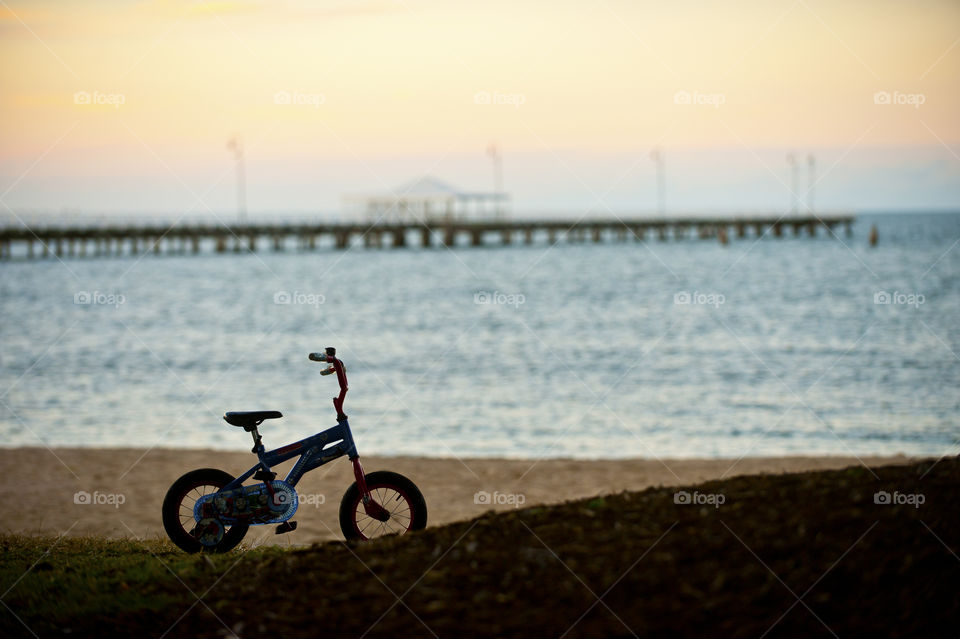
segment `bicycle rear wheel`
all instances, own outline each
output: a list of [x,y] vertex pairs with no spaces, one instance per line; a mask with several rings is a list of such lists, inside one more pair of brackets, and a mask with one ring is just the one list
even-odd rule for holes
[[235,478],[222,470],[206,468],[188,472],[177,480],[168,490],[162,506],[162,517],[165,530],[170,538],[178,547],[187,552],[194,553],[204,550],[211,552],[227,552],[239,544],[248,530],[248,524],[237,524],[225,526],[222,539],[213,547],[205,547],[196,536],[196,521],[194,517],[194,505],[202,496],[218,492]]
[[366,475],[366,483],[372,498],[386,510],[389,515],[388,521],[380,521],[369,516],[364,509],[359,489],[355,481],[346,491],[341,501],[339,516],[341,529],[347,540],[365,540],[390,535],[402,535],[408,532],[425,528],[427,521],[427,509],[425,501],[420,491],[412,481],[400,474],[388,471],[376,471]]

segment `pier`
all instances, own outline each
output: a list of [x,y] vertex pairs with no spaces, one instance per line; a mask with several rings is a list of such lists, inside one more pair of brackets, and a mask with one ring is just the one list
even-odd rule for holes
[[852,214],[789,215],[771,214],[762,216],[717,218],[640,218],[496,220],[445,220],[397,223],[271,223],[213,224],[63,226],[12,227],[0,228],[0,259],[35,259],[57,257],[96,257],[151,254],[172,254],[229,253],[261,251],[309,251],[321,249],[344,250],[348,248],[467,247],[571,243],[585,243],[699,240],[711,239],[724,244],[735,239],[794,236],[815,237],[819,234],[833,238],[840,227],[849,236],[854,218]]

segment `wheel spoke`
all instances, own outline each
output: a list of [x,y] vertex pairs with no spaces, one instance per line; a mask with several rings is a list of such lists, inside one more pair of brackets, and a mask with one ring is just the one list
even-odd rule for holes
[[[194,514],[197,502],[205,496],[218,492],[223,487],[204,483],[189,488],[184,494],[179,504],[178,513],[182,529],[192,537],[196,537],[197,524]],[[231,526],[224,525],[224,532],[231,530]]]
[[409,530],[413,520],[413,508],[404,494],[392,486],[372,486],[367,488],[372,499],[387,512],[388,518],[385,522],[366,514],[362,500],[358,500],[354,513],[354,522],[357,530],[363,538],[370,539],[389,534],[403,534]]
[[375,522],[376,521],[371,518],[370,517],[371,521],[366,524],[363,529],[360,530],[361,534],[363,534],[369,526]]

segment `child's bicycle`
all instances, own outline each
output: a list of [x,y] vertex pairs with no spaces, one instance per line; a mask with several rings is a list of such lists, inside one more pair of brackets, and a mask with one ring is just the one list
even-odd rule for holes
[[[340,388],[339,396],[333,399],[337,414],[337,425],[298,442],[269,451],[265,450],[257,427],[265,420],[283,417],[279,411],[226,412],[224,420],[251,433],[259,463],[237,478],[221,470],[207,468],[191,471],[179,478],[168,490],[162,508],[163,526],[172,541],[185,552],[226,552],[238,545],[251,525],[278,524],[276,534],[296,530],[296,521],[290,521],[298,507],[297,483],[303,474],[345,455],[352,461],[356,481],[344,492],[339,511],[340,526],[345,538],[359,540],[423,529],[428,521],[425,499],[414,483],[402,475],[387,471],[364,473],[343,406],[348,387],[343,363],[335,357],[335,348],[327,347],[324,353],[310,353],[310,360],[331,364],[321,375],[336,374]],[[298,460],[284,479],[279,481],[270,467],[298,456]],[[244,486],[243,482],[252,477],[261,483]]]

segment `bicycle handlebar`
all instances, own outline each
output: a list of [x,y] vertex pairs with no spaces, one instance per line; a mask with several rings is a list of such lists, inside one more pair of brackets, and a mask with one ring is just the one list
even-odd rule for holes
[[337,420],[340,421],[347,419],[347,415],[343,411],[343,402],[348,389],[345,367],[342,361],[336,358],[336,349],[332,347],[326,347],[324,353],[312,352],[308,356],[311,361],[324,362],[331,364],[327,369],[321,371],[321,375],[328,375],[336,373],[340,390],[340,395],[332,399],[337,413]]

